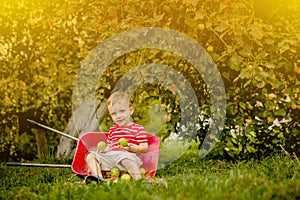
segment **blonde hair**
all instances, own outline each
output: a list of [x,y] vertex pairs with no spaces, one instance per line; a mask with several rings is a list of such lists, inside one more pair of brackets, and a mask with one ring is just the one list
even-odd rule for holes
[[120,91],[116,92],[115,92],[111,94],[107,101],[107,107],[109,107],[117,103],[121,100],[126,101],[127,104],[128,102],[128,106],[131,106],[130,99],[128,94],[124,92],[118,92]]

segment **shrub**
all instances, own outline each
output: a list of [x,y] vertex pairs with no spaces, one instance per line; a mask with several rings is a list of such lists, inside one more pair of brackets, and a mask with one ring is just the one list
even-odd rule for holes
[[[5,160],[19,158],[24,150],[15,147],[27,147],[35,139],[18,140],[18,138],[30,138],[31,130],[25,118],[35,119],[60,130],[65,126],[72,113],[72,104],[71,100],[73,84],[77,76],[77,71],[84,59],[94,47],[111,36],[127,30],[143,27],[159,27],[175,30],[186,34],[202,45],[213,58],[223,78],[227,95],[227,116],[223,132],[218,146],[211,154],[231,158],[246,158],[250,156],[262,157],[282,148],[299,155],[299,114],[300,110],[299,89],[300,66],[299,61],[300,42],[299,1],[293,0],[284,6],[285,12],[278,10],[272,17],[259,15],[259,3],[245,0],[221,1],[179,1],[171,0],[164,1],[152,0],[143,2],[114,0],[97,2],[88,0],[83,3],[79,1],[24,1],[12,2],[5,0],[0,2],[0,19],[2,23],[0,42],[1,77],[0,82],[2,87],[0,104],[2,108],[0,122],[1,132],[1,155]],[[105,100],[121,76],[135,66],[145,63],[158,63],[168,65],[182,73],[191,84],[196,92],[205,120],[199,122],[198,139],[202,140],[206,132],[206,121],[210,116],[209,91],[201,76],[192,70],[191,64],[173,54],[153,49],[142,49],[122,56],[109,66],[103,76],[99,78],[99,86],[97,92],[97,99]],[[149,85],[136,91],[137,111],[135,118],[147,124],[150,118],[141,118],[149,110],[144,106],[159,104],[169,108],[162,111],[171,118],[161,129],[160,136],[165,139],[171,132],[178,131],[175,124],[180,119],[178,101],[170,89],[159,85]],[[50,149],[58,145],[58,136],[47,134]],[[31,157],[37,155],[35,148],[29,147],[33,149]]]

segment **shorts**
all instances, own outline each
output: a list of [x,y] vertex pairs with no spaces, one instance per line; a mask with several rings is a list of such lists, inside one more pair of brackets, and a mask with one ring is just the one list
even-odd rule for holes
[[134,153],[132,153],[124,151],[111,151],[103,153],[99,153],[95,151],[90,151],[95,157],[98,162],[101,163],[101,170],[105,171],[109,171],[113,168],[116,167],[123,171],[126,171],[125,167],[121,164],[121,161],[126,158],[131,160],[135,162],[140,167],[142,164],[142,162],[140,158]]

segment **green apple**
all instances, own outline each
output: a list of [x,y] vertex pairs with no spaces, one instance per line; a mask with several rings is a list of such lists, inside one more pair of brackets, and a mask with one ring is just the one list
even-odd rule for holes
[[143,168],[140,168],[140,172],[142,176],[145,176],[146,172],[147,171]]
[[102,151],[103,149],[104,151],[106,147],[106,143],[104,141],[100,141],[97,145],[97,150]]
[[119,177],[120,173],[120,170],[117,168],[115,167],[111,169],[111,176],[114,177]]
[[120,180],[126,182],[130,181],[131,180],[131,176],[129,174],[125,173],[121,175]]
[[127,139],[123,138],[121,138],[120,140],[119,138],[118,144],[124,147],[128,146],[128,142]]
[[208,46],[206,50],[208,51],[206,52],[213,52],[214,51],[214,47],[210,45],[211,46]]
[[199,31],[200,29],[201,31],[205,29],[205,25],[202,23],[198,24]]

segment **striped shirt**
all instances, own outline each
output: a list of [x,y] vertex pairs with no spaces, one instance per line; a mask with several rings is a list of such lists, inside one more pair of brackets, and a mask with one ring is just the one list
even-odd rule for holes
[[117,125],[112,126],[109,131],[107,138],[108,144],[112,144],[111,151],[115,151],[122,150],[118,147],[118,143],[119,139],[123,138],[127,139],[128,143],[128,145],[133,144],[138,145],[141,143],[146,143],[148,142],[147,138],[146,131],[142,125],[135,123],[132,124],[124,127],[120,127]]

